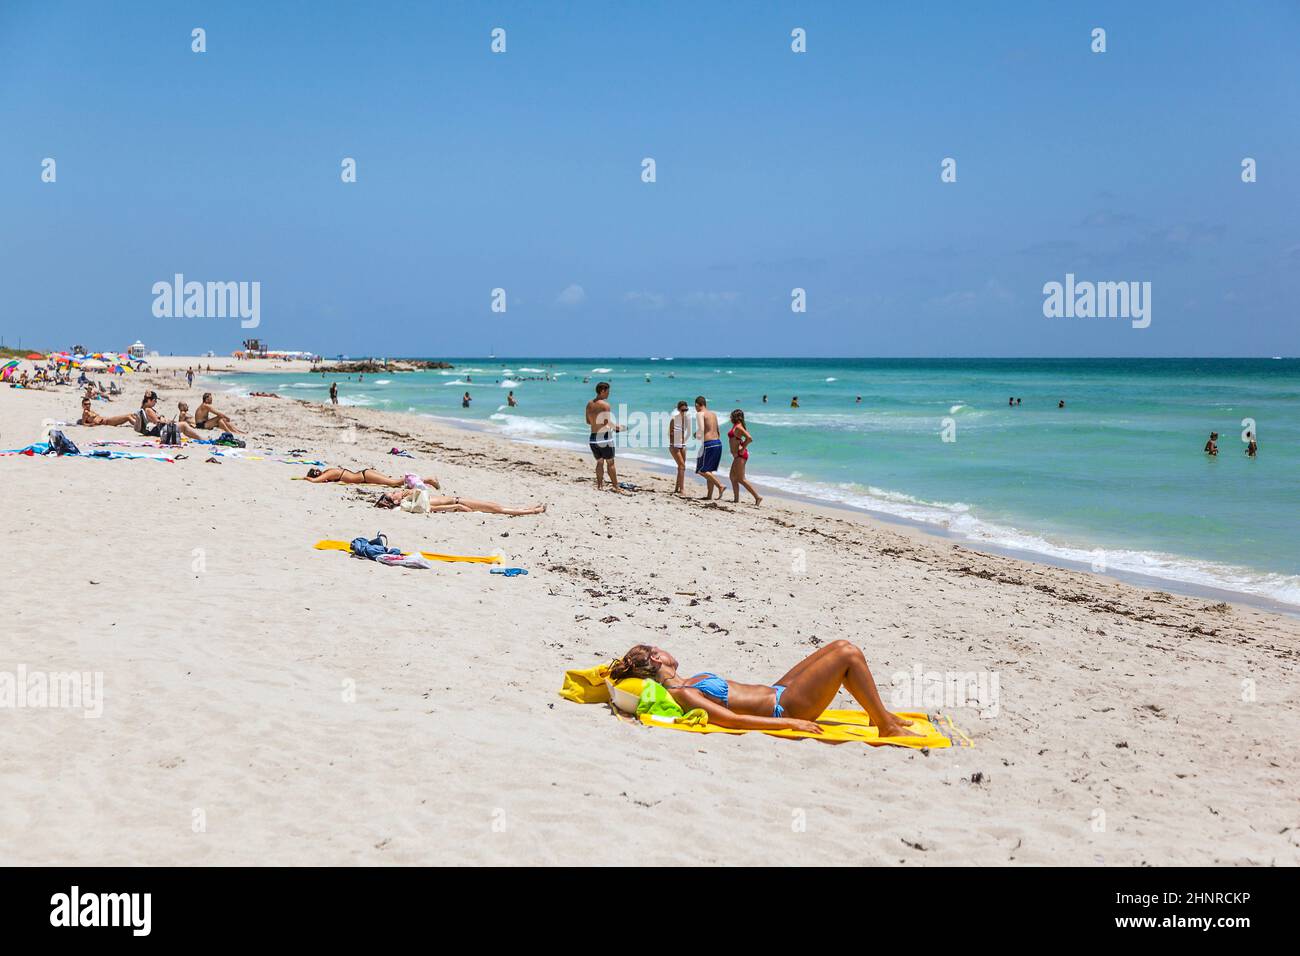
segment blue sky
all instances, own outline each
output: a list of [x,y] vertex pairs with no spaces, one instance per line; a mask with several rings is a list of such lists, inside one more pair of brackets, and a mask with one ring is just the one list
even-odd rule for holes
[[[261,282],[261,336],[273,346],[352,354],[511,355],[1297,355],[1300,290],[1300,56],[1300,4],[1096,3],[1087,4],[681,3],[33,3],[11,0],[0,6],[0,324],[5,344],[121,348],[137,337],[163,352],[231,351],[247,333],[234,319],[154,318],[152,284],[165,279]],[[1138,331],[1122,320],[1044,318],[1042,286],[1070,272],[1080,279],[1152,282],[1152,326]],[[808,312],[790,312],[791,288],[807,289]],[[792,28],[807,29],[808,53],[790,52]],[[342,158],[357,159],[358,182],[340,182]],[[1107,29],[1107,53],[1090,52],[1092,28]],[[1257,160],[1258,183],[1241,183],[1240,161]],[[507,30],[507,53],[489,51],[492,28]],[[944,157],[957,159],[957,183],[939,181]],[[191,28],[207,30],[207,53],[191,52]],[[506,288],[508,312],[489,311],[494,287]],[[656,159],[657,183],[641,182],[642,158]],[[43,158],[57,160],[57,182],[40,182]]]

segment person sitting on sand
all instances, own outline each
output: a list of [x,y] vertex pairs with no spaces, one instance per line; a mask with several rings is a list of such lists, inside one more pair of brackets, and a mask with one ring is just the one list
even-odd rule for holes
[[[156,392],[151,391],[146,393],[139,411],[127,417],[130,423],[140,434],[151,437],[160,437],[163,426],[168,423],[156,410],[156,405],[158,397]],[[203,440],[204,436],[184,421],[175,422],[181,434],[195,440]]]
[[847,640],[836,640],[809,655],[772,685],[736,683],[706,671],[687,678],[678,673],[679,662],[665,649],[645,644],[636,645],[611,667],[610,680],[615,682],[628,677],[649,678],[662,685],[684,711],[701,708],[708,714],[710,725],[741,730],[795,730],[812,733],[822,733],[816,721],[844,687],[866,711],[881,737],[916,736],[904,728],[912,722],[890,712],[882,701],[861,649]]
[[1218,432],[1211,432],[1209,439],[1204,447],[1204,452],[1210,456],[1217,456],[1218,452],[1217,440],[1218,436]]
[[204,430],[217,429],[235,434],[243,434],[242,430],[234,426],[229,416],[215,409],[212,405],[212,393],[203,393],[202,402],[195,412],[195,427]]
[[97,426],[119,426],[130,423],[133,415],[129,414],[109,417],[101,416],[94,412],[91,406],[91,399],[87,396],[83,396],[81,403],[81,417],[77,424],[90,427]]
[[312,468],[307,473],[306,480],[315,483],[375,484],[392,488],[407,487],[418,488],[417,481],[437,489],[441,487],[439,481],[436,477],[419,478],[413,475],[397,478],[386,475],[372,468],[364,468],[358,471],[335,466],[326,469]]
[[[429,496],[428,501],[428,512],[477,512],[503,515],[513,517],[541,514],[546,511],[546,505],[542,504],[526,508],[509,508],[494,502],[483,501],[455,496]],[[381,507],[392,508],[398,507],[406,497],[419,494],[420,488],[402,488],[381,495],[376,505]]]

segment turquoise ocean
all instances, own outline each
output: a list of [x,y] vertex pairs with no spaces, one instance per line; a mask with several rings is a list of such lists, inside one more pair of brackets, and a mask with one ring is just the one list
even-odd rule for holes
[[[913,522],[980,545],[1195,588],[1217,588],[1300,611],[1300,359],[692,359],[663,357],[629,359],[453,358],[455,369],[364,377],[297,375],[222,378],[229,390],[272,389],[286,396],[326,402],[329,383],[338,379],[341,403],[416,413],[498,432],[513,439],[587,452],[584,405],[599,379],[612,382],[611,403],[634,428],[620,439],[619,456],[668,465],[660,426],[676,402],[704,394],[721,417],[740,407],[754,436],[748,476],[759,487]],[[1258,435],[1259,456],[1248,460],[1241,434],[1250,427]],[[1210,431],[1219,431],[1220,455],[1214,460],[1201,452]],[[512,389],[519,404],[512,410],[505,399]],[[467,410],[460,403],[465,390],[474,400]]]

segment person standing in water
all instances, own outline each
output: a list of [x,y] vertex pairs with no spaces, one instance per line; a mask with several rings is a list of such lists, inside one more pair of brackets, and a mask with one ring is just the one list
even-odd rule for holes
[[1218,438],[1218,432],[1211,432],[1209,438],[1204,447],[1204,452],[1211,457],[1217,456],[1218,452],[1217,440]]
[[603,489],[604,477],[607,471],[612,492],[623,494],[619,486],[615,466],[615,434],[624,428],[614,420],[608,398],[611,384],[601,381],[595,387],[595,397],[586,404],[585,417],[589,427],[589,446],[595,460],[595,486],[598,491]]
[[725,491],[725,485],[717,478],[715,473],[719,465],[722,451],[719,428],[716,414],[708,409],[706,398],[702,395],[696,397],[695,404],[697,426],[693,436],[702,442],[696,465],[696,473],[705,478],[707,483],[705,500],[710,500],[716,486],[720,501]]
[[331,383],[329,390],[329,395],[332,405],[338,405],[338,392],[337,381]]
[[729,475],[732,486],[734,503],[739,503],[740,487],[743,487],[754,497],[756,506],[761,505],[762,498],[746,478],[746,468],[749,455],[748,448],[753,442],[752,436],[746,428],[743,409],[734,409],[730,416],[732,426],[728,433],[729,443],[732,459]]
[[686,448],[688,432],[688,404],[684,401],[679,401],[674,412],[670,418],[668,428],[668,436],[669,450],[677,469],[674,493],[678,495],[684,494],[684,488],[686,464]]
[[463,395],[462,402],[462,407],[466,409],[470,407],[472,400],[470,394],[467,390]]
[[1248,431],[1245,436],[1248,443],[1245,452],[1246,456],[1254,459],[1257,455],[1258,447],[1256,439],[1253,433]]
[[513,394],[513,390],[510,390],[507,397],[508,406],[513,408],[517,406],[517,402]]

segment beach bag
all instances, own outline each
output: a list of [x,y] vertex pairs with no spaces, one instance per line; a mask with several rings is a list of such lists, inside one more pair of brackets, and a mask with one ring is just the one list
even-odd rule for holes
[[161,444],[165,446],[179,446],[182,444],[180,431],[178,425],[173,422],[164,423],[159,434]]
[[49,434],[49,446],[48,451],[60,456],[67,455],[80,455],[79,449],[61,430],[52,429]]
[[236,438],[229,432],[222,432],[213,444],[241,448],[246,447],[246,441]]

